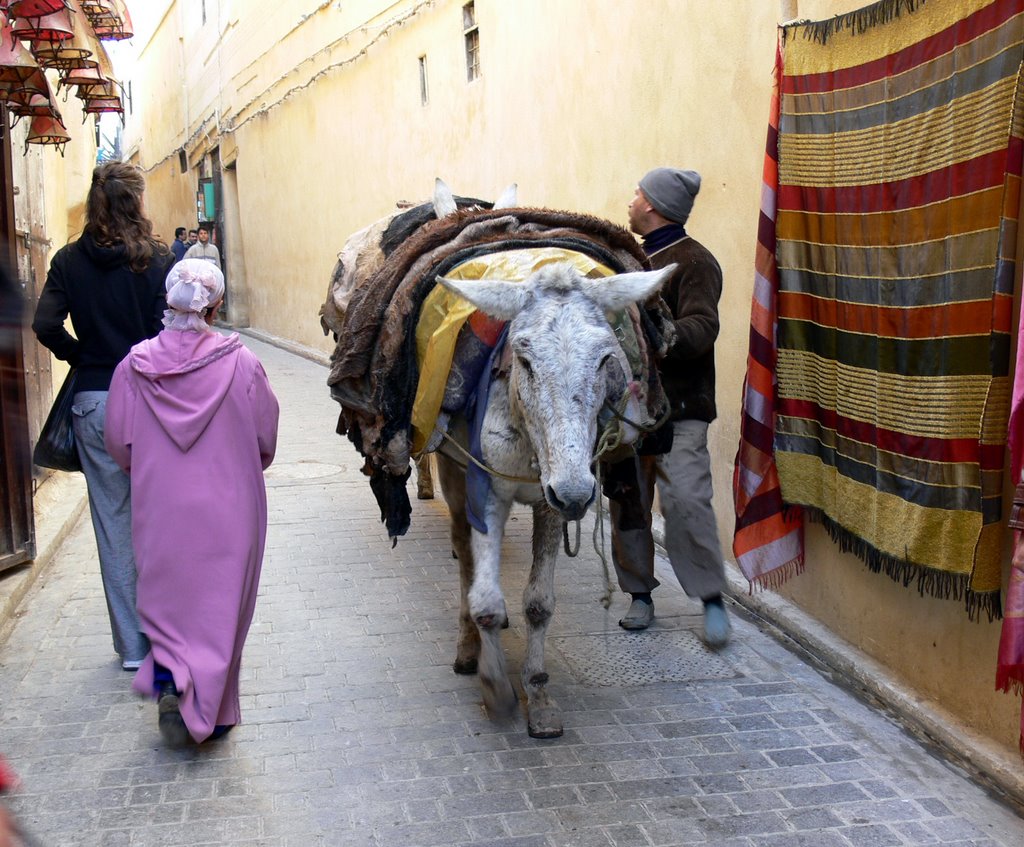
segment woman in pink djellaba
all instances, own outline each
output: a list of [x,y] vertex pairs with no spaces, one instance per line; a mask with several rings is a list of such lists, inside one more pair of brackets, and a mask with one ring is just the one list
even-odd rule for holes
[[279,408],[262,365],[234,333],[225,336],[210,329],[224,292],[224,274],[209,261],[186,259],[174,265],[166,280],[168,310],[159,336],[135,345],[115,370],[107,403],[105,441],[110,455],[132,478],[132,537],[138,568],[137,607],[142,628],[152,648],[135,677],[133,689],[158,701],[158,728],[166,741],[174,745],[220,737],[240,721],[239,678],[242,649],[254,612],[266,536],[267,504],[263,473],[275,455]]

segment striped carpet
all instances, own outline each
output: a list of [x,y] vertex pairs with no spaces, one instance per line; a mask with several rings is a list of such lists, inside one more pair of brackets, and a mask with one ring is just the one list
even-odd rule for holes
[[[871,568],[931,595],[962,599],[969,615],[999,616],[1003,458],[1009,403],[1009,354],[1023,125],[1016,107],[1024,47],[1024,14],[1020,0],[884,0],[866,9],[824,22],[786,27],[783,39],[775,229],[777,333],[773,456],[783,500],[823,524],[842,548],[858,554]],[[771,583],[770,573],[754,580]]]

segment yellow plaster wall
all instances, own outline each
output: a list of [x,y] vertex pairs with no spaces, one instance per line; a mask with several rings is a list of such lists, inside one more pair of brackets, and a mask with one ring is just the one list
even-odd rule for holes
[[[194,222],[194,174],[176,174],[176,149],[184,144],[199,155],[213,143],[236,150],[237,223],[245,265],[248,322],[264,331],[329,352],[316,318],[335,258],[347,235],[393,209],[394,201],[427,199],[436,175],[445,178],[457,193],[493,199],[506,183],[517,181],[521,203],[592,212],[625,224],[625,208],[640,175],[663,163],[701,171],[704,183],[687,229],[716,254],[725,272],[721,336],[717,346],[719,418],[710,434],[720,534],[729,556],[733,524],[730,484],[738,433],[740,395],[746,356],[760,182],[777,22],[782,15],[821,18],[851,10],[860,3],[737,0],[720,13],[701,0],[648,0],[624,4],[618,0],[476,0],[483,77],[466,83],[461,0],[331,3],[309,0],[208,3],[215,26],[199,27],[172,1],[136,79],[141,88],[158,75],[180,75],[187,108],[159,103],[139,121],[139,161],[150,170],[151,195],[163,205],[152,213],[168,234],[183,214]],[[808,568],[782,592],[839,634],[886,664],[913,686],[1011,749],[1017,744],[1014,720],[1020,701],[991,691],[999,623],[968,623],[959,603],[919,597],[840,552],[817,527],[808,527]],[[421,105],[418,60],[426,55],[430,103]]]

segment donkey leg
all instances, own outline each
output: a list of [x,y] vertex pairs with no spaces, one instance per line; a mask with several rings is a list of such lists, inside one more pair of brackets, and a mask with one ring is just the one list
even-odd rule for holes
[[459,630],[456,656],[452,669],[458,674],[473,674],[477,672],[480,649],[480,633],[470,613],[468,593],[474,577],[473,556],[470,541],[470,527],[466,515],[465,472],[448,457],[438,454],[438,471],[443,495],[449,507],[451,540],[453,549],[459,562],[460,590]]
[[415,461],[417,486],[417,498],[423,500],[434,499],[434,494],[433,480],[430,453],[424,453]]
[[502,538],[511,503],[499,500],[491,493],[485,511],[488,534],[471,529],[471,543],[475,568],[473,583],[468,596],[470,612],[480,632],[481,648],[478,672],[485,704],[490,714],[500,718],[511,716],[515,709],[517,698],[507,672],[504,653],[500,641],[500,630],[507,618],[505,604],[501,589],[499,568]]
[[530,736],[536,738],[550,738],[562,736],[563,730],[560,710],[547,693],[548,676],[545,663],[545,637],[555,607],[554,586],[554,573],[561,533],[561,518],[542,501],[533,506],[533,561],[530,576],[523,595],[524,612],[528,625],[528,641],[526,655],[522,670],[522,683],[527,696],[528,730]]

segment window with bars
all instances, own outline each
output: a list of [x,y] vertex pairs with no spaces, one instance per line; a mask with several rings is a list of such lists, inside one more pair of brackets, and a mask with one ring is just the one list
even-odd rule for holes
[[479,32],[475,17],[475,4],[471,2],[463,5],[463,23],[467,73],[467,80],[472,81],[480,77]]

